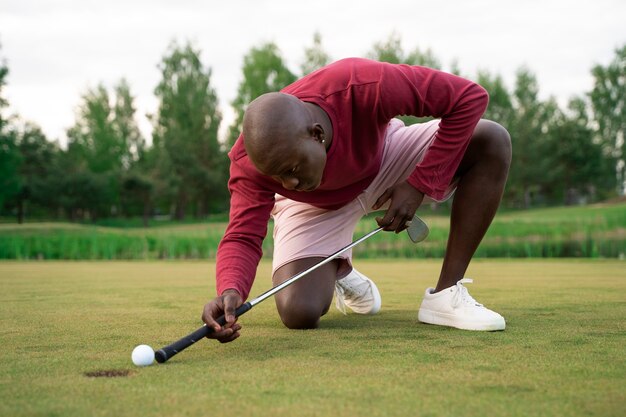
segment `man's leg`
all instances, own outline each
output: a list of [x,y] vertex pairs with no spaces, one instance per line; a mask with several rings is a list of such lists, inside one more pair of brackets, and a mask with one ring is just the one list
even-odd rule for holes
[[[273,212],[274,222],[273,284],[277,285],[320,262],[352,242],[355,227],[365,212],[359,198],[337,210],[325,210],[277,195]],[[337,285],[349,280],[352,287],[362,291],[357,295],[354,290],[342,298],[347,306],[357,312],[346,300],[346,298],[356,299],[358,295],[364,292],[372,293],[372,300],[377,300],[380,307],[380,297],[374,285],[369,286],[362,277],[356,277],[351,264],[351,249],[334,260],[316,269],[275,295],[275,300],[279,314],[286,327],[294,329],[306,329],[318,327],[320,318],[328,312]],[[366,285],[356,285],[364,281]],[[363,305],[359,305],[360,309],[364,309]]]
[[470,261],[493,219],[501,200],[511,161],[511,146],[509,133],[499,124],[482,119],[477,126],[467,150],[457,171],[459,179],[452,206],[451,224],[447,247],[440,276],[435,291],[437,292],[454,285],[463,278]]
[[[276,294],[275,299],[280,317],[285,326],[291,329],[308,329],[317,328],[321,317],[328,312],[333,297],[339,261],[331,261],[303,277],[288,287]],[[319,257],[301,259],[288,263],[277,269],[273,276],[273,286],[278,285],[300,272],[326,259]]]

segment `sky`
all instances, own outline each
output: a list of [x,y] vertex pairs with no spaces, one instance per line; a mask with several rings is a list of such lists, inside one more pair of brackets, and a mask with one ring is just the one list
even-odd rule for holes
[[401,37],[404,51],[431,49],[446,69],[456,60],[464,76],[472,79],[479,69],[502,75],[509,88],[513,87],[516,71],[524,65],[537,76],[542,100],[553,96],[564,106],[571,97],[588,93],[594,84],[589,70],[596,64],[606,65],[613,59],[615,49],[626,42],[626,0],[443,0],[439,1],[405,0],[239,0],[217,1],[201,0],[1,0],[0,5],[0,59],[5,59],[10,71],[3,94],[10,104],[4,115],[15,114],[39,125],[50,139],[65,143],[67,129],[74,124],[76,110],[85,92],[101,83],[111,89],[122,77],[127,80],[136,99],[137,121],[143,133],[149,137],[152,128],[146,114],[156,113],[157,102],[153,92],[161,77],[157,67],[172,40],[182,44],[188,41],[201,51],[202,63],[213,70],[211,82],[217,92],[223,117],[222,134],[234,117],[230,103],[235,98],[241,75],[242,59],[251,48],[266,42],[275,42],[291,71],[299,75],[305,48],[312,45],[314,32],[321,33],[323,46],[333,60],[354,56],[366,56],[375,43],[387,40],[393,32]]

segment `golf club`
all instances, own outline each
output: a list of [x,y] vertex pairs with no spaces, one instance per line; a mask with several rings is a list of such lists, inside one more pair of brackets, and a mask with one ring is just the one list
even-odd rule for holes
[[[341,254],[381,231],[383,227],[379,227],[374,230],[361,237],[318,263],[303,271],[295,275],[289,279],[265,292],[252,300],[244,303],[236,309],[235,316],[239,317],[244,314],[257,304],[272,296],[314,270],[335,259]],[[175,355],[208,335],[215,330],[205,324],[194,332],[167,346],[155,352],[155,358],[158,363],[164,363]],[[419,217],[415,216],[411,222],[407,222],[408,226],[407,231],[411,240],[415,243],[422,241],[427,237],[429,230],[427,226]],[[225,314],[215,320],[222,326],[226,323]]]

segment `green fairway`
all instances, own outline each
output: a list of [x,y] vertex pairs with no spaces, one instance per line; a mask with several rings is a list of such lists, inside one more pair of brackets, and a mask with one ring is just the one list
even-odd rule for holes
[[[135,345],[145,343],[156,349],[198,328],[202,305],[214,294],[214,263],[205,262],[0,262],[0,305],[3,349],[0,358],[0,416],[149,416],[153,415],[336,416],[622,416],[626,399],[626,262],[615,260],[561,260],[477,260],[466,274],[476,280],[467,286],[474,297],[507,318],[507,330],[495,333],[466,332],[416,323],[416,314],[423,291],[438,275],[439,261],[375,260],[357,262],[358,269],[376,279],[384,300],[380,315],[368,317],[340,313],[333,307],[317,331],[289,331],[281,325],[272,299],[242,317],[242,338],[227,345],[204,339],[164,365],[138,368],[131,364],[130,353]],[[262,262],[252,296],[269,289],[270,264]],[[85,374],[113,370],[127,376],[91,377]]]

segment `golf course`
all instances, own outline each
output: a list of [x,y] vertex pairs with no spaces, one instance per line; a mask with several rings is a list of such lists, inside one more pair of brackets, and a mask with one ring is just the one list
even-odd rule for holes
[[626,1],[471,2],[353,1],[42,1],[2,0],[0,20],[0,417],[626,417]]
[[[467,285],[473,296],[507,318],[507,329],[501,333],[470,332],[418,323],[417,312],[424,290],[436,282],[441,260],[433,256],[371,258],[367,245],[355,261],[358,270],[375,279],[383,298],[381,313],[374,316],[344,315],[332,307],[317,330],[291,331],[282,326],[272,299],[242,317],[242,336],[230,345],[203,339],[164,364],[136,368],[131,361],[131,352],[138,344],[148,344],[156,350],[199,328],[202,307],[215,293],[215,265],[212,259],[59,260],[25,261],[6,259],[0,262],[0,304],[3,350],[0,361],[0,416],[146,416],[165,415],[340,416],[621,416],[626,398],[626,264],[623,259],[599,256],[597,248],[584,257],[478,257],[465,275],[475,281]],[[498,233],[513,219],[532,231],[525,236],[509,227],[509,238],[487,237],[488,242],[538,242],[536,227],[543,227],[542,236],[552,235],[551,223],[565,238],[553,241],[569,242],[580,238],[586,246],[602,248],[602,237],[613,237],[613,247],[623,248],[623,204],[607,208],[558,210],[498,215],[492,233]],[[9,253],[8,243],[30,236],[39,227],[39,236],[54,236],[53,227],[32,225],[3,225],[0,229],[4,253]],[[251,295],[256,296],[271,287],[271,261],[262,259]],[[412,248],[419,254],[420,246],[433,245],[445,231],[444,219],[426,216],[432,237]],[[390,241],[380,240],[377,247],[394,248],[389,242],[409,239],[385,233]],[[193,236],[202,226],[185,225],[178,228]],[[76,233],[93,233],[93,226],[75,226]],[[125,229],[128,235],[146,235],[146,229]],[[572,231],[570,222],[589,232]],[[98,233],[116,233],[114,229],[101,228]],[[172,237],[172,228],[160,232]],[[364,232],[371,222],[361,225]]]

